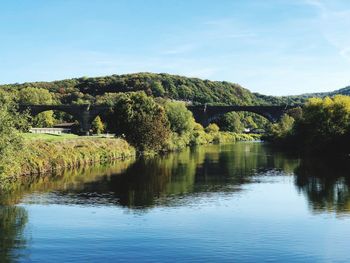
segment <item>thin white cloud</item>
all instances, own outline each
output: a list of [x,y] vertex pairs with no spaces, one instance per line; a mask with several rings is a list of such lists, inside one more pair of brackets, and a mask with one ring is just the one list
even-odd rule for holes
[[337,49],[339,55],[345,59],[350,62],[350,37],[349,33],[350,23],[350,8],[345,9],[336,5],[337,1],[330,2],[317,0],[305,0],[305,3],[311,6],[316,9],[319,13],[319,21],[320,31],[323,35],[326,41],[330,44]]

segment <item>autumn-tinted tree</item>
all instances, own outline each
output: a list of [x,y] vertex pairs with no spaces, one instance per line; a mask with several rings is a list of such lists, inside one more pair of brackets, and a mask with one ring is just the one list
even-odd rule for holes
[[166,117],[165,110],[150,97],[149,97],[143,92],[138,92],[136,93],[122,93],[117,99],[114,106],[117,131],[119,134],[123,134],[129,142],[141,151],[150,150],[160,150],[169,136],[170,132],[169,122]]
[[91,127],[94,134],[100,134],[104,132],[105,127],[100,117],[101,116],[97,116],[93,121],[92,123],[92,127]]

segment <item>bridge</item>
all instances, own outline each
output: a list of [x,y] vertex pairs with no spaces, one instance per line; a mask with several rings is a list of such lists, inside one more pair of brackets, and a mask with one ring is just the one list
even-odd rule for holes
[[201,124],[205,127],[211,123],[215,119],[227,113],[232,112],[238,112],[242,111],[251,112],[262,116],[269,120],[269,121],[274,123],[280,120],[283,115],[290,109],[295,108],[302,105],[286,106],[288,105],[270,106],[240,106],[236,105],[228,106],[213,106],[200,105],[196,106],[186,106],[192,112],[194,117],[197,122]]
[[28,111],[33,117],[40,113],[51,110],[60,111],[70,114],[73,118],[79,122],[80,126],[81,133],[88,135],[91,128],[92,121],[98,116],[111,110],[111,107],[105,106],[101,106],[97,105],[95,106],[89,105],[83,104],[85,105],[77,105],[71,104],[73,105],[19,105],[19,110],[23,112]]
[[[297,107],[301,105],[289,106],[239,106],[235,105],[231,106],[221,106],[199,105],[190,105],[186,107],[193,113],[193,115],[196,121],[205,127],[210,124],[213,120],[229,112],[236,112],[243,111],[255,113],[264,117],[272,122],[276,122],[290,109]],[[102,115],[107,112],[111,111],[111,107],[99,105],[71,105],[19,105],[19,111],[28,111],[33,116],[45,111],[53,110],[65,112],[73,116],[74,119],[78,121],[80,125],[81,133],[85,134],[89,134],[92,122],[98,115]]]

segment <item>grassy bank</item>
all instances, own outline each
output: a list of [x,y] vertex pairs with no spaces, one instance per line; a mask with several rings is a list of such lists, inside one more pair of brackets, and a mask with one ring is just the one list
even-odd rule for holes
[[[136,155],[136,151],[129,143],[122,139],[116,138],[87,137],[70,134],[59,135],[41,134],[22,134],[22,149],[15,155],[7,160],[0,177],[14,179],[21,175],[29,175],[46,173],[68,168],[75,168],[98,163],[105,163],[114,160],[134,156]],[[229,132],[206,132],[203,130],[199,130],[193,133],[187,133],[180,135],[173,133],[165,146],[164,151],[176,151],[192,145],[203,145],[213,143],[230,143],[238,141],[250,141],[259,139],[260,135],[240,134]]]
[[125,140],[114,138],[89,138],[85,137],[71,138],[58,137],[52,140],[51,135],[34,138],[27,138],[23,140],[23,147],[18,154],[9,160],[3,168],[3,176],[14,178],[19,175],[24,175],[39,174],[67,168],[72,168],[79,167],[95,163],[103,163],[118,159],[135,155],[135,149],[128,144]]
[[230,132],[214,131],[216,132],[205,132],[204,130],[200,129],[190,133],[185,133],[180,135],[173,133],[169,139],[165,147],[165,151],[173,151],[180,150],[187,146],[204,145],[214,143],[233,143],[239,141],[249,141],[260,140],[261,135],[255,134],[245,134]]

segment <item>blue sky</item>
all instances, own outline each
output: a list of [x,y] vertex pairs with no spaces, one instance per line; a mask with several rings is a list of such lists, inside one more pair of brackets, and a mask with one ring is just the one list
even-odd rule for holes
[[285,95],[319,91],[329,91],[350,85],[350,1],[323,0],[236,0],[4,0],[0,0],[0,83],[51,80],[85,76],[98,76],[139,72],[163,72],[213,80],[224,80],[238,83],[255,92],[276,95]]

